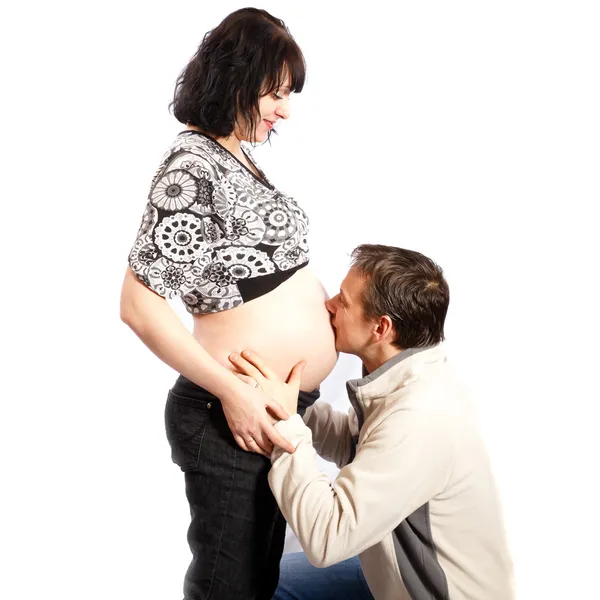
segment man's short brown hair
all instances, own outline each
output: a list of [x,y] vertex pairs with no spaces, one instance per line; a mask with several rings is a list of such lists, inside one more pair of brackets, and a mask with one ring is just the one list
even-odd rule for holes
[[449,303],[449,289],[441,268],[432,260],[418,252],[391,246],[364,244],[357,247],[352,253],[352,267],[367,279],[363,295],[363,307],[366,318],[376,319],[387,314],[392,321],[396,332],[395,344],[399,349],[431,347],[444,340],[444,325]]

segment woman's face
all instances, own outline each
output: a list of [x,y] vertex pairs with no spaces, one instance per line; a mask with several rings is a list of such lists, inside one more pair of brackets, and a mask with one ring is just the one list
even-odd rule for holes
[[259,105],[260,121],[257,123],[254,138],[249,140],[247,136],[239,139],[256,143],[261,143],[266,140],[270,131],[279,119],[287,119],[290,115],[290,95],[289,78],[286,77],[279,88],[259,98]]

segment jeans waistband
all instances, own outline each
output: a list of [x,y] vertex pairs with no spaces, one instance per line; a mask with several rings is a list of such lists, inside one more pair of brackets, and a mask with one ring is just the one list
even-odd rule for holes
[[[191,381],[184,376],[180,375],[173,386],[171,391],[178,394],[200,400],[215,402],[216,401],[220,403],[220,401],[215,395]],[[310,392],[300,391],[298,402],[298,413],[303,415],[307,408],[311,406],[320,396],[320,391],[318,388]]]

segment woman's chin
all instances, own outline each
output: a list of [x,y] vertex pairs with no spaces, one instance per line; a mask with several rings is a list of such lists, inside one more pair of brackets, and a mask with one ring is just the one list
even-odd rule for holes
[[258,144],[260,144],[266,141],[268,137],[268,132],[257,132],[257,133],[253,141],[253,143]]

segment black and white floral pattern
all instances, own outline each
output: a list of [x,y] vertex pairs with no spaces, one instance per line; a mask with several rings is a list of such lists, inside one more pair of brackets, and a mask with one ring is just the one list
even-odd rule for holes
[[152,190],[150,197],[150,201],[155,207],[164,209],[168,211],[174,211],[186,208],[194,204],[198,196],[198,185],[197,180],[184,170],[174,170],[166,173],[155,185]]
[[264,242],[268,244],[278,246],[292,238],[297,229],[297,221],[293,212],[282,197],[277,197],[273,199],[265,202],[261,206],[257,208],[257,213],[262,219],[266,225],[265,237]]
[[194,314],[203,314],[231,309],[244,303],[237,282],[298,268],[308,262],[308,217],[295,201],[275,189],[257,166],[262,181],[225,149],[209,138],[187,130],[178,136],[164,157],[152,183],[149,198],[135,242],[129,256],[129,264],[140,280],[163,297],[181,297],[188,311]]
[[175,262],[191,262],[206,252],[207,246],[202,231],[202,221],[193,215],[179,212],[174,215],[166,216],[155,229],[154,240],[163,256]]
[[148,203],[144,212],[140,226],[137,235],[138,239],[146,235],[151,231],[155,224],[158,215],[157,210],[153,207],[151,203]]

